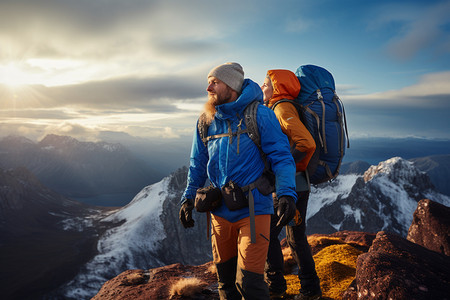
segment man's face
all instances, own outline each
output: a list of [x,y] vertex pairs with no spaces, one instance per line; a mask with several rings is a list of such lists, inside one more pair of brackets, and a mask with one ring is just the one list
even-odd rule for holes
[[215,77],[209,77],[208,80],[208,86],[206,90],[207,90],[208,94],[208,99],[211,104],[215,106],[219,105],[233,101],[233,90],[223,82],[218,79]]
[[261,87],[263,94],[263,98],[264,102],[265,102],[271,99],[273,95],[273,87],[270,78],[266,77],[262,86]]

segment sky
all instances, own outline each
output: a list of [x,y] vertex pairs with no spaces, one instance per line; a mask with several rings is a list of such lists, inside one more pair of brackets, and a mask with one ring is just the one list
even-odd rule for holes
[[191,0],[132,0],[128,1],[110,0],[0,0],[0,136],[15,134],[38,140],[48,134],[70,135],[81,140],[98,140],[110,135],[190,143],[197,119],[207,98],[206,76],[211,68],[226,62],[238,62],[243,66],[246,76],[261,85],[268,69],[288,69],[294,72],[300,65],[313,64],[326,68],[333,74],[339,95],[345,106],[350,138],[369,137],[415,137],[450,140],[450,17],[450,1],[425,0],[421,1],[384,0],[372,1],[347,0],[213,1]]

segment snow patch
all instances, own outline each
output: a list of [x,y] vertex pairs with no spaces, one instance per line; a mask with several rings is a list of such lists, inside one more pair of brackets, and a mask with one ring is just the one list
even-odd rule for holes
[[316,214],[322,207],[330,204],[334,202],[339,197],[347,197],[350,193],[350,192],[358,177],[361,177],[361,175],[352,174],[348,175],[340,175],[329,185],[316,187],[312,186],[311,189],[310,197],[308,201],[308,207],[306,219],[308,219]]
[[358,208],[354,209],[349,205],[342,205],[341,208],[346,218],[352,216],[356,223],[361,224],[361,216],[365,214]]

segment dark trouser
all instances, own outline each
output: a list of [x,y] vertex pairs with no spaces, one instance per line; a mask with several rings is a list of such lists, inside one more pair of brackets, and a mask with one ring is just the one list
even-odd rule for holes
[[235,285],[237,266],[237,256],[227,261],[222,263],[216,263],[217,272],[218,280],[218,288],[220,299],[234,300],[238,300],[242,299],[242,298]]
[[[301,218],[301,224],[294,226],[286,226],[286,237],[294,258],[299,268],[298,277],[299,277],[302,291],[313,292],[320,291],[320,282],[315,269],[315,264],[312,256],[311,249],[307,241],[305,220],[309,195],[309,191],[297,192],[298,199],[297,204],[297,209],[299,210]],[[283,227],[276,227],[279,218],[275,213],[271,219],[271,227],[270,240],[266,268],[266,280],[269,285],[269,290],[273,293],[280,293],[286,290],[286,282],[283,275],[283,257],[280,242],[278,237]]]
[[260,274],[244,270],[240,268],[237,268],[237,256],[225,262],[216,264],[218,279],[218,288],[220,299],[227,300],[239,300],[243,299],[250,300],[261,300],[269,298],[268,289],[264,281],[264,274]]

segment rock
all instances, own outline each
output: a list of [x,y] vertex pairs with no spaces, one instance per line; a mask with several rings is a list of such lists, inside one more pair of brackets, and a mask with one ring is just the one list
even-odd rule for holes
[[[158,268],[147,270],[127,270],[116,277],[106,282],[92,300],[112,300],[167,299],[219,299],[217,291],[217,279],[214,266],[211,262],[198,266],[186,266],[178,263]],[[180,295],[173,293],[172,288],[180,279],[185,279],[187,278],[194,278],[199,279],[200,285],[196,287],[199,292],[184,298]]]
[[430,200],[428,198],[423,200],[419,201],[417,208],[413,215],[413,221],[409,229],[407,237],[409,241],[413,242],[429,249],[450,256],[450,208],[446,206]]
[[397,235],[381,231],[377,235],[368,252],[360,255],[357,260],[356,279],[343,295],[343,299],[441,299],[450,299],[448,291],[450,284],[450,257],[425,248],[407,240]]

